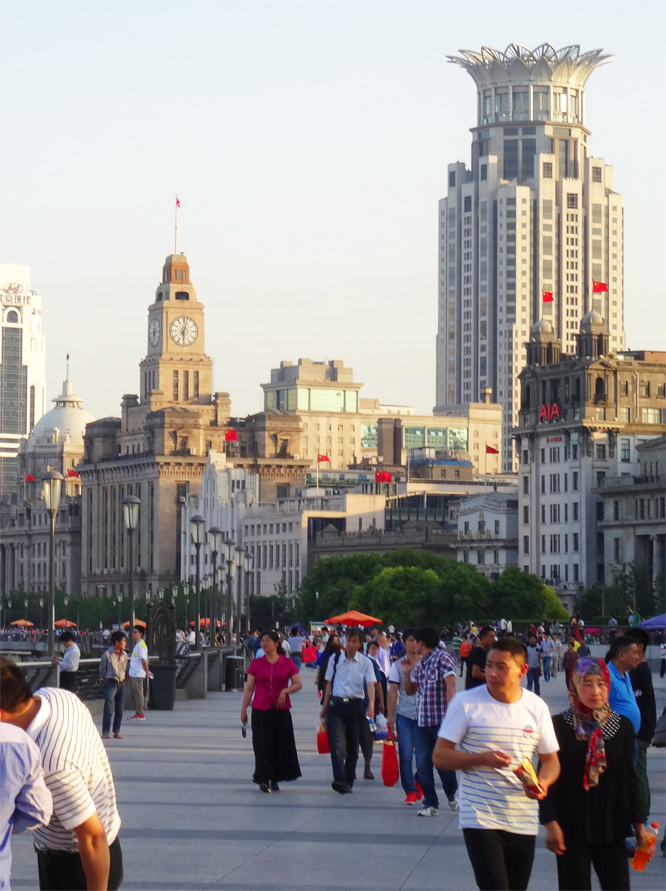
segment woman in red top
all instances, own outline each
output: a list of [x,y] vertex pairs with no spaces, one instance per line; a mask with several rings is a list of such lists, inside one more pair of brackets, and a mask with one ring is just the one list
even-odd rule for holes
[[291,705],[289,695],[302,689],[302,682],[295,663],[285,655],[276,631],[265,631],[261,638],[261,647],[265,656],[253,659],[250,664],[241,709],[241,721],[245,726],[248,722],[247,709],[251,701],[252,711],[252,735],[255,758],[255,768],[253,780],[264,794],[279,790],[279,781],[291,781],[301,776],[294,738],[293,725],[290,712]]

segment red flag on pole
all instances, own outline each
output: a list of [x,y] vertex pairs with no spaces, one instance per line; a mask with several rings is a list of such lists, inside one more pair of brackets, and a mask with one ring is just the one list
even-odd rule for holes
[[37,482],[36,477],[32,475],[26,474],[25,477],[25,482]]
[[488,445],[486,445],[486,454],[492,454],[496,455],[500,453],[498,450]]
[[593,293],[601,293],[608,292],[608,287],[606,283],[597,281],[593,281]]
[[380,471],[375,471],[375,482],[392,482],[392,475],[390,472]]
[[181,206],[180,200],[179,199],[177,195],[176,198],[176,207],[180,208]]
[[542,293],[543,302],[548,303],[553,302],[554,298],[553,297],[553,292],[543,290]]
[[331,461],[330,457],[324,454],[318,454],[317,459],[318,463],[327,462],[331,463],[329,462]]
[[70,469],[67,474],[68,478],[80,478],[80,474],[74,470]]
[[236,431],[231,429],[225,429],[225,442],[234,442],[238,441],[238,435]]

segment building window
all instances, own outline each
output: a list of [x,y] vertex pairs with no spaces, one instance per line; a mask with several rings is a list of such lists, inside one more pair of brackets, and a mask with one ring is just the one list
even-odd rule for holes
[[602,183],[602,171],[601,167],[596,167],[596,166],[592,168],[592,181],[596,183]]
[[528,524],[529,522],[529,506],[525,505],[527,506],[523,506],[523,523]]
[[572,451],[571,453],[572,459],[577,460],[578,458],[578,445],[573,443],[572,447]]
[[529,477],[524,475],[523,480],[523,494],[528,495],[529,493]]
[[641,380],[639,386],[639,393],[642,398],[649,398],[650,394],[650,381]]
[[575,193],[567,193],[567,209],[578,209],[578,195]]
[[603,487],[605,484],[606,471],[596,471],[596,483],[597,487]]
[[577,502],[573,502],[572,505],[572,517],[573,521],[578,521],[579,519],[579,503]]
[[467,213],[471,213],[472,211],[472,200],[471,196],[466,196],[464,199],[464,212]]
[[529,554],[530,550],[529,549],[529,536],[524,534],[523,539],[523,553],[525,554]]
[[487,164],[482,164],[480,168],[480,179],[483,181],[487,180]]
[[173,401],[178,401],[179,396],[178,395],[178,371],[173,371]]
[[626,438],[622,438],[620,442],[620,458],[622,462],[630,462],[631,454],[631,446],[630,439]]
[[596,518],[599,522],[604,520],[604,505],[602,501],[596,503]]
[[450,171],[452,172],[449,172],[449,188],[454,188],[456,183],[456,175],[454,171]]
[[599,460],[606,460],[606,445],[596,445],[596,458]]
[[574,491],[578,491],[579,485],[579,474],[577,471],[573,471],[572,474],[572,490]]
[[542,174],[544,179],[553,179],[553,166],[552,162],[543,162],[542,169]]
[[579,542],[580,538],[579,533],[573,533],[572,538],[572,548],[574,553],[579,553]]

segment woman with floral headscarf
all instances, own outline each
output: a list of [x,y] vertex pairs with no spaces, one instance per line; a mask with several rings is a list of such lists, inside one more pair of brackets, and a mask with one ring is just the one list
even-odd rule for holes
[[595,869],[602,891],[625,891],[630,887],[625,837],[630,834],[632,823],[637,842],[643,842],[647,815],[640,812],[640,797],[633,765],[634,741],[633,729],[628,719],[611,710],[608,701],[610,678],[608,668],[602,660],[594,658],[579,659],[573,674],[569,695],[571,708],[552,718],[560,748],[559,755],[561,770],[559,778],[549,789],[547,797],[540,804],[540,822],[546,826],[546,847],[557,855],[558,884],[560,891],[579,891],[591,888],[591,864]]

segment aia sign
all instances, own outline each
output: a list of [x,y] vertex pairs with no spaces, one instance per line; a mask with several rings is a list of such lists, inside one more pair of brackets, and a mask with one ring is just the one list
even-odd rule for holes
[[550,404],[541,404],[538,417],[538,422],[545,420],[561,419],[561,415],[558,403],[554,403]]

